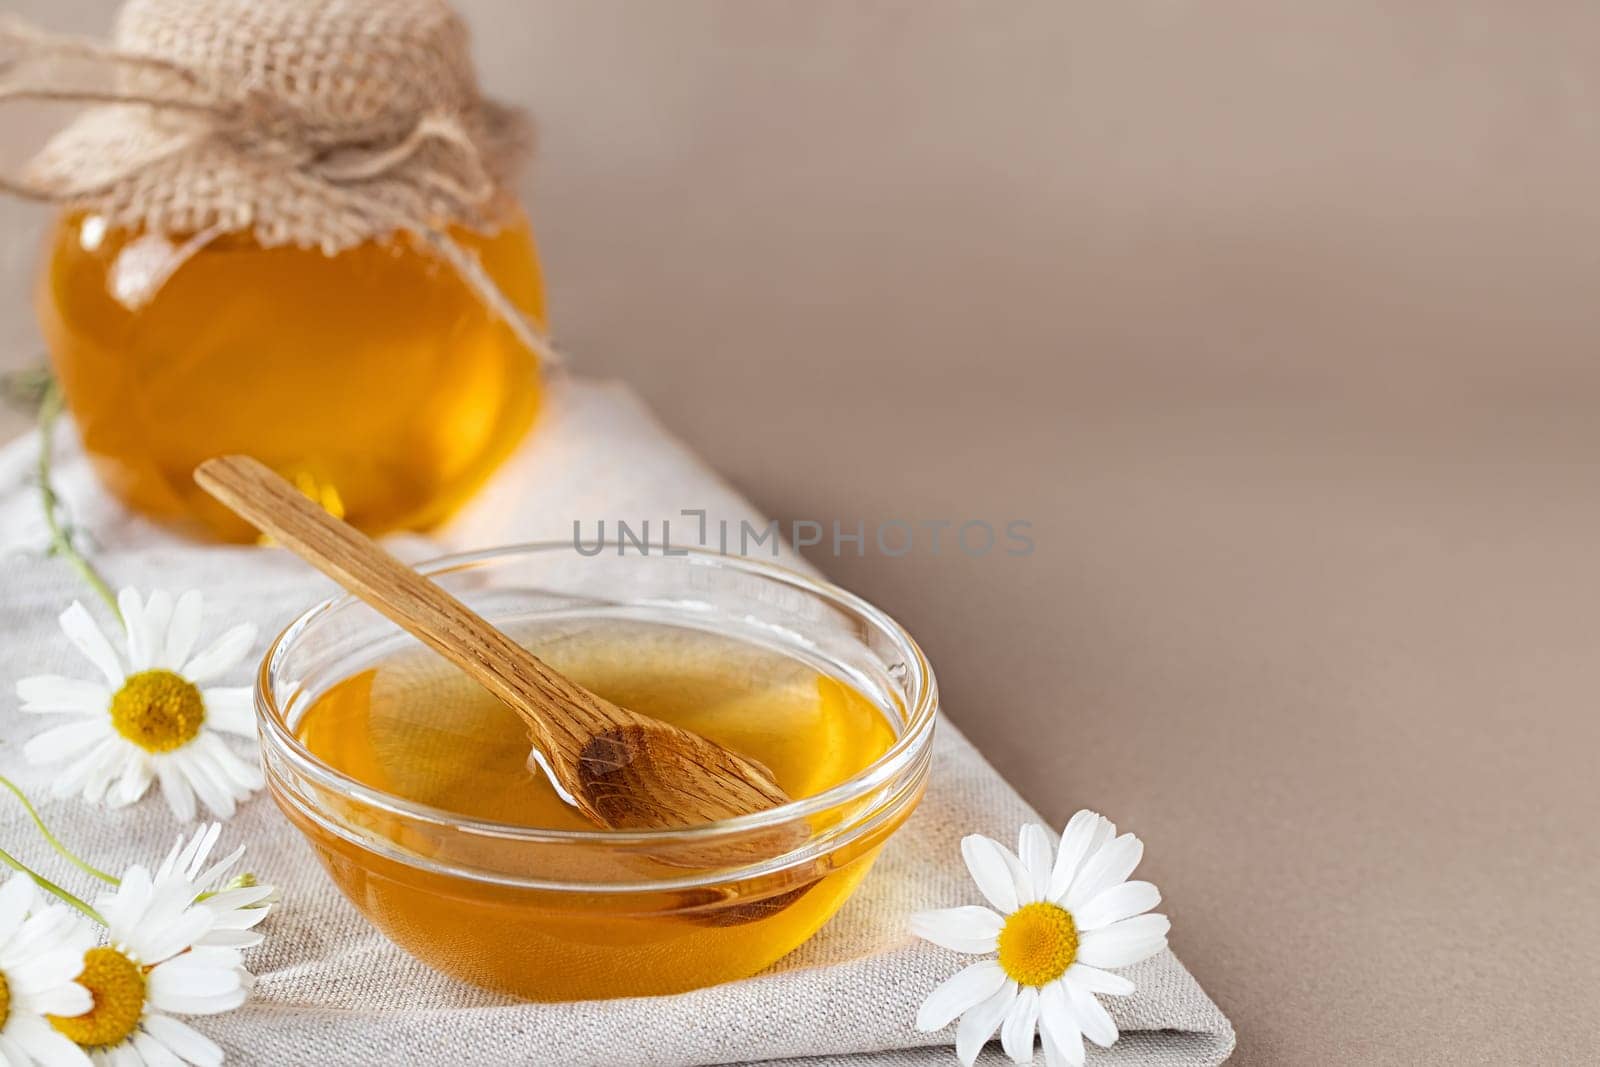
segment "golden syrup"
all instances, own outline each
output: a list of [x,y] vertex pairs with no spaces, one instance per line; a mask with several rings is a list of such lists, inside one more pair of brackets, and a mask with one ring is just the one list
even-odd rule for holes
[[[433,966],[480,984],[546,1000],[673,992],[740,977],[764,967],[809,937],[854,889],[894,825],[882,827],[826,860],[797,885],[778,876],[684,894],[642,891],[611,895],[533,891],[421,870],[359,848],[314,823],[297,818],[341,887],[378,927]],[[556,669],[622,706],[689,728],[764,764],[792,798],[810,797],[865,770],[889,748],[897,734],[883,710],[854,688],[780,653],[725,637],[664,625],[606,620],[515,633]],[[387,658],[336,683],[311,704],[296,725],[302,744],[323,762],[366,785],[460,818],[546,829],[595,831],[594,824],[564,802],[529,758],[528,730],[514,713],[432,654],[419,650]],[[597,848],[538,857],[517,841],[490,837],[474,840],[473,866],[569,882],[597,883],[681,876],[688,872],[634,851]],[[364,820],[363,832],[386,835],[400,848],[427,856],[434,838],[394,820]],[[449,859],[463,859],[458,842]]]
[[[85,446],[103,482],[129,505],[158,519],[233,540],[252,540],[255,532],[195,487],[191,473],[199,461],[226,452],[252,453],[368,533],[428,527],[446,517],[478,487],[530,426],[541,398],[537,360],[444,262],[405,236],[361,245],[330,257],[310,248],[262,248],[246,236],[224,236],[186,255],[181,240],[109,230],[93,215],[64,216],[54,233],[37,302],[42,331]],[[530,229],[520,214],[494,235],[453,234],[518,308],[541,324],[544,316],[542,283]]]

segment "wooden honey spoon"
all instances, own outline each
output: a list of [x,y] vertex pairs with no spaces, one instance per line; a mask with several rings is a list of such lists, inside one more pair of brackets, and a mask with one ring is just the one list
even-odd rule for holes
[[426,577],[392,556],[361,532],[329,514],[259,460],[235,454],[207,460],[194,470],[195,481],[217,500],[451,661],[523,718],[550,774],[584,814],[601,826],[624,831],[681,828],[765,810],[790,800],[765,768],[697,734],[617,706],[560,674]]

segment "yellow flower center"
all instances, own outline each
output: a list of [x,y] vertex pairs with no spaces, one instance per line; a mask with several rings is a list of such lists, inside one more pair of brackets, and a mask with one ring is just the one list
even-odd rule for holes
[[110,709],[113,726],[126,739],[152,753],[167,752],[181,747],[197,737],[205,718],[204,702],[197,687],[176,673],[165,669],[154,669],[131,674],[112,698]]
[[1007,974],[1020,985],[1038,987],[1043,986],[1061,977],[1074,961],[1078,947],[1078,933],[1071,913],[1054,904],[1039,902],[1023,906],[1009,916],[998,937],[998,961]]
[[88,989],[93,999],[93,1007],[87,1013],[74,1017],[47,1016],[51,1025],[59,1032],[80,1046],[92,1048],[119,1044],[134,1032],[143,1014],[147,980],[141,967],[118,950],[108,947],[98,947],[85,952],[83,972],[75,980]]
[[4,1029],[5,1024],[9,1018],[11,1000],[8,982],[4,974],[0,972],[0,1030]]

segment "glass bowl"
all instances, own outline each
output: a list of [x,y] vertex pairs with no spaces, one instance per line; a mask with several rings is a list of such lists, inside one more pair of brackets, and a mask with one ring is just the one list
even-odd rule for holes
[[783,653],[857,690],[883,712],[897,735],[887,751],[859,773],[815,795],[737,819],[670,831],[547,830],[467,818],[365,785],[319,759],[297,738],[298,721],[328,687],[386,656],[423,647],[362,602],[345,595],[317,605],[290,624],[268,648],[255,691],[268,789],[348,899],[392,940],[438,970],[479,985],[542,1001],[673,993],[748,976],[787,954],[819,929],[856,889],[888,837],[906,820],[925,790],[938,707],[935,679],[916,642],[885,613],[841,589],[774,564],[697,550],[596,546],[563,542],[524,545],[440,558],[419,568],[502,629],[575,619],[663,623],[745,641]]

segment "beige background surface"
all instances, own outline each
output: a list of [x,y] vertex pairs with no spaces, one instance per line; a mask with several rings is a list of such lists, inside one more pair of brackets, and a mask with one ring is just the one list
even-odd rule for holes
[[[1241,1063],[1579,1062],[1600,1058],[1596,749],[1600,738],[1600,522],[1599,197],[1600,8],[1581,3],[978,2],[862,0],[468,2],[490,87],[533,107],[543,124],[543,154],[529,187],[560,338],[587,371],[622,375],[762,508],[787,518],[1032,521],[1032,557],[813,558],[906,621],[935,659],[951,714],[1052,820],[1091,804],[1144,835],[1181,955],[1239,1028]],[[34,344],[19,295],[37,215],[3,204],[6,359]],[[23,0],[21,7],[61,29],[100,24],[108,3]]]

